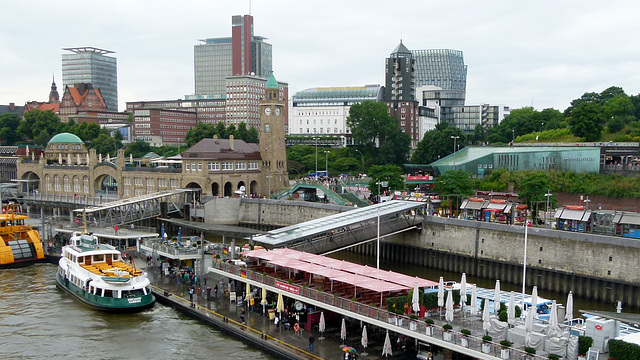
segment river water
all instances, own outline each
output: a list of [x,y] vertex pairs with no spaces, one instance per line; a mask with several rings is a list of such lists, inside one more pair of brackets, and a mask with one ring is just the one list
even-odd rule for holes
[[0,359],[154,359],[273,359],[267,355],[219,332],[168,307],[157,304],[152,308],[136,314],[112,314],[98,311],[88,308],[57,287],[54,278],[56,266],[49,264],[39,264],[23,268],[0,270]]

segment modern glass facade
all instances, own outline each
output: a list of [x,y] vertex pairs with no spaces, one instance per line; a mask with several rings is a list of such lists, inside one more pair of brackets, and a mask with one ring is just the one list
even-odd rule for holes
[[205,39],[203,44],[194,45],[195,95],[211,95],[219,98],[223,98],[225,94],[226,84],[226,78],[232,75],[232,38],[223,38]]
[[72,86],[79,83],[85,83],[92,84],[94,89],[99,89],[106,104],[108,110],[118,111],[117,76],[117,61],[115,57],[107,56],[105,54],[112,54],[112,51],[105,50],[89,47],[81,48],[68,48],[62,49],[72,52],[72,54],[62,54],[62,72],[63,86]]
[[415,86],[418,87],[425,85],[433,85],[441,88],[444,90],[452,90],[466,92],[466,87],[467,67],[464,63],[462,51],[446,49],[430,49],[426,50],[411,50],[415,64]]

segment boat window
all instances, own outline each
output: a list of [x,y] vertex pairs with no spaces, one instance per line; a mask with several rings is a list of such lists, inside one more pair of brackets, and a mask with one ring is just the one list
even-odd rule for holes
[[24,220],[16,220],[16,225],[24,225]]
[[78,264],[84,264],[84,257],[78,257]]
[[0,227],[5,227],[6,225],[7,224],[3,221],[1,222],[0,223]]
[[112,290],[104,290],[104,295],[102,296],[107,297],[113,297],[113,293]]
[[94,261],[96,262],[100,262],[104,261],[104,256],[101,254],[97,255],[94,255]]
[[91,256],[86,256],[85,259],[85,264],[87,265],[91,265]]
[[107,264],[111,265],[112,263],[112,258],[111,254],[107,254],[105,255]]

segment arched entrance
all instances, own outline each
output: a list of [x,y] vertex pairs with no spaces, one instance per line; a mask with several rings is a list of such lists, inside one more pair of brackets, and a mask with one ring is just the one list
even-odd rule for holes
[[29,193],[37,191],[40,191],[40,179],[38,175],[33,172],[29,171],[24,173],[21,177],[22,183],[21,181],[22,187],[21,191]]
[[216,182],[212,183],[212,195],[215,196],[220,196],[219,191],[220,191],[219,186],[220,185]]
[[118,184],[116,180],[110,175],[105,175],[96,179],[96,187],[95,185],[96,192],[109,198],[113,198],[118,199]]
[[192,182],[188,184],[187,184],[186,188],[189,189],[195,189],[199,190],[194,194],[194,199],[199,202],[201,197],[202,190],[201,186],[198,183]]
[[237,189],[238,191],[242,191],[245,196],[247,194],[247,190],[244,181],[239,181],[237,185]]
[[258,187],[257,181],[253,180],[255,181],[251,181],[250,186],[250,190],[249,188],[250,194],[257,194],[257,185]]
[[224,196],[227,197],[232,197],[233,195],[233,191],[232,187],[233,187],[231,182],[226,182],[224,186]]

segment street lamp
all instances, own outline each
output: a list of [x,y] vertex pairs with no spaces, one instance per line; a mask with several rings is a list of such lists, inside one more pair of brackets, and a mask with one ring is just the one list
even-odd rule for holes
[[515,131],[516,130],[512,129],[512,144],[515,140]]
[[318,138],[316,137],[312,138],[315,140],[315,179],[317,182],[318,178],[318,165],[317,167],[318,160],[318,156],[317,147],[318,143],[317,142]]
[[454,170],[456,170],[456,160],[455,156],[456,148],[457,138],[458,140],[459,136],[450,136],[453,140],[454,138],[454,143],[453,154],[454,152],[453,158],[454,166]]
[[587,196],[585,200],[584,200],[587,211],[588,209],[588,203],[591,201],[588,196]]
[[325,171],[327,175],[328,178],[328,154],[331,152],[326,150],[324,151],[325,155]]
[[365,172],[365,166],[363,154],[357,149],[355,151],[361,155],[362,159],[362,174],[366,173]]
[[268,188],[269,186],[268,193],[268,197],[270,200],[271,196],[271,191],[270,182],[271,176],[267,175],[266,177],[268,180]]
[[547,217],[549,205],[550,196],[553,196],[552,192],[551,194],[549,189],[548,192],[544,195],[546,198],[545,218],[545,226],[547,223]]

